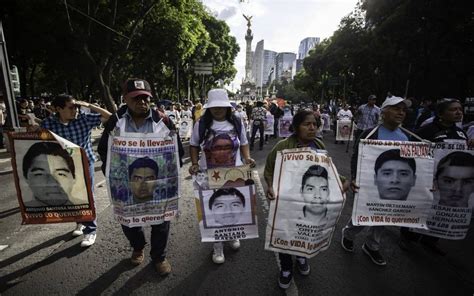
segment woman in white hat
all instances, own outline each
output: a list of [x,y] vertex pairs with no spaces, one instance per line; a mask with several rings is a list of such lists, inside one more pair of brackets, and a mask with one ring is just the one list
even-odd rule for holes
[[[195,175],[198,171],[216,167],[233,167],[245,164],[255,165],[255,161],[250,156],[249,148],[245,128],[241,120],[232,114],[232,107],[225,89],[213,89],[208,92],[208,102],[204,107],[205,111],[202,117],[196,123],[193,130],[190,142],[190,155],[192,164],[189,170],[190,174]],[[221,264],[225,261],[222,242],[216,242],[214,245],[214,251],[212,257],[214,263]],[[231,248],[235,250],[239,248],[240,244],[239,240],[232,240],[230,243]],[[203,152],[199,158],[200,149]]]

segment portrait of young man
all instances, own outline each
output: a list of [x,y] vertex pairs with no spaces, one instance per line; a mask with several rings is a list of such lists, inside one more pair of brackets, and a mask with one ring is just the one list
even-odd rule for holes
[[400,157],[400,149],[391,149],[380,154],[376,159],[374,169],[375,173],[374,178],[374,183],[377,187],[380,199],[385,200],[407,200],[410,191],[416,182],[416,163],[414,159]]
[[327,223],[327,205],[329,198],[330,190],[329,192],[328,173],[324,167],[317,165],[312,165],[303,174],[301,186],[301,193],[305,203],[303,210],[303,219],[315,224],[321,225]]
[[23,175],[33,194],[33,200],[24,202],[26,207],[57,206],[72,205],[72,190],[76,181],[76,171],[73,159],[58,143],[52,142],[39,142],[32,145],[28,150],[24,156],[22,165]]
[[435,187],[439,195],[439,205],[453,207],[469,207],[469,200],[474,191],[474,155],[461,151],[457,151],[444,156],[437,165],[437,170],[435,174]]
[[243,216],[245,211],[246,203],[245,196],[238,189],[234,188],[222,188],[215,191],[211,196],[208,202],[208,206],[210,217],[214,222],[215,226],[230,226],[242,224],[241,220]]
[[135,159],[130,165],[129,168],[129,179],[130,189],[132,193],[133,197],[134,203],[140,203],[152,200],[153,198],[153,193],[157,185],[156,181],[158,178],[158,166],[156,162],[150,158],[146,157]]

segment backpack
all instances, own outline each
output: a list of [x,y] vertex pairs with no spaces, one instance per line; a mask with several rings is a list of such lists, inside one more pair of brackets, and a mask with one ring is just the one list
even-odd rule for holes
[[[242,121],[240,118],[233,116],[232,117],[232,121],[231,123],[234,127],[236,131],[237,136],[239,139],[240,141],[240,137],[242,130],[243,126],[242,125]],[[204,140],[206,133],[206,129],[205,127],[203,118],[202,117],[199,121],[199,144],[201,144]]]

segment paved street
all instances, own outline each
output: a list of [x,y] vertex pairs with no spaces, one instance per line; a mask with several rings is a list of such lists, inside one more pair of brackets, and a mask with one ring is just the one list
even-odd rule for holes
[[[87,249],[79,247],[80,238],[72,238],[70,234],[75,225],[71,223],[51,225],[22,225],[18,209],[12,174],[0,175],[0,245],[8,245],[0,254],[0,295],[225,295],[438,295],[474,295],[474,232],[472,228],[465,241],[441,241],[440,245],[449,253],[444,257],[438,256],[419,246],[411,253],[404,252],[397,246],[398,228],[388,227],[383,240],[383,252],[389,264],[385,267],[375,266],[360,249],[363,242],[363,235],[356,241],[354,254],[347,253],[340,247],[341,229],[350,217],[352,206],[352,194],[348,196],[331,245],[329,249],[310,260],[312,269],[308,278],[295,274],[294,283],[287,291],[280,290],[277,285],[278,267],[275,254],[264,250],[265,228],[268,206],[263,194],[263,187],[259,185],[258,204],[259,238],[242,242],[241,250],[234,252],[225,248],[226,261],[222,266],[215,265],[211,259],[212,243],[200,243],[200,238],[190,180],[187,174],[189,163],[182,168],[182,187],[180,205],[180,216],[172,222],[167,255],[174,271],[166,278],[160,278],[149,263],[148,246],[146,250],[146,264],[136,267],[129,265],[130,248],[117,222],[113,221],[112,212],[102,173],[97,170],[95,191],[99,228],[96,244]],[[335,145],[333,135],[326,135],[325,142],[340,174],[349,176],[349,153],[345,153],[346,145]],[[263,151],[254,151],[252,155],[257,161],[257,170],[262,181],[265,157],[276,140],[272,140]]]

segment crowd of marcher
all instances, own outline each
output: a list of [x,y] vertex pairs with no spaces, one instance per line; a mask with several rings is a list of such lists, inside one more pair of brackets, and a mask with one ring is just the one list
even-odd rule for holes
[[[85,149],[88,159],[93,183],[95,155],[92,150],[91,130],[103,124],[104,130],[97,150],[102,160],[107,159],[107,145],[110,132],[118,130],[124,133],[154,133],[158,122],[163,121],[171,131],[177,131],[184,119],[192,119],[193,125],[190,140],[190,152],[191,164],[188,173],[195,175],[209,167],[205,159],[204,137],[209,134],[236,133],[238,140],[231,144],[230,153],[237,155],[234,161],[225,165],[231,167],[245,164],[256,166],[251,156],[257,137],[260,151],[268,141],[268,137],[278,138],[278,120],[287,115],[292,116],[291,127],[292,135],[280,141],[272,147],[265,164],[266,197],[271,201],[276,197],[272,187],[276,153],[284,149],[307,147],[314,149],[325,149],[323,133],[323,115],[334,120],[352,120],[356,126],[354,148],[351,165],[351,176],[341,178],[345,190],[359,190],[356,181],[358,146],[360,139],[370,139],[408,141],[428,140],[436,143],[453,139],[473,144],[473,125],[463,130],[463,111],[461,101],[454,99],[444,99],[435,103],[425,99],[417,106],[412,100],[389,95],[378,108],[376,95],[370,95],[365,103],[357,107],[345,103],[321,106],[317,104],[282,104],[274,98],[253,102],[235,103],[230,101],[224,89],[214,89],[209,92],[207,102],[203,105],[199,102],[193,104],[188,100],[174,104],[154,103],[150,85],[146,80],[133,78],[126,81],[123,87],[123,103],[114,114],[95,104],[77,100],[70,96],[60,95],[48,102],[41,98],[35,102],[23,99],[18,102],[18,115],[21,126],[28,127],[38,125],[53,132]],[[376,265],[386,265],[381,242],[384,228],[355,226],[350,219],[344,229],[341,244],[347,252],[354,252],[354,242],[364,228],[368,229],[362,250]],[[171,273],[171,265],[166,258],[166,249],[171,222],[151,226],[151,258],[161,276]],[[132,248],[131,261],[135,266],[141,264],[145,258],[144,248],[146,244],[143,227],[121,227]],[[441,255],[445,253],[437,244],[437,239],[412,233],[409,229],[400,228],[400,248],[409,252],[415,243],[420,243]],[[281,288],[289,288],[293,274],[293,262],[290,254],[279,254],[281,269],[278,281]],[[85,234],[80,246],[87,247],[93,245],[97,235],[97,221],[79,224],[72,234],[76,236]],[[225,262],[223,242],[213,243],[212,259],[217,265]],[[296,257],[297,270],[304,276],[310,273],[309,260],[303,257]],[[264,135],[268,116],[273,116],[273,135]],[[241,246],[238,239],[229,242],[232,249],[237,249]],[[180,138],[178,140],[180,158],[184,154]],[[3,104],[0,120],[4,122],[5,109]],[[103,171],[105,174],[105,161],[103,161]]]

